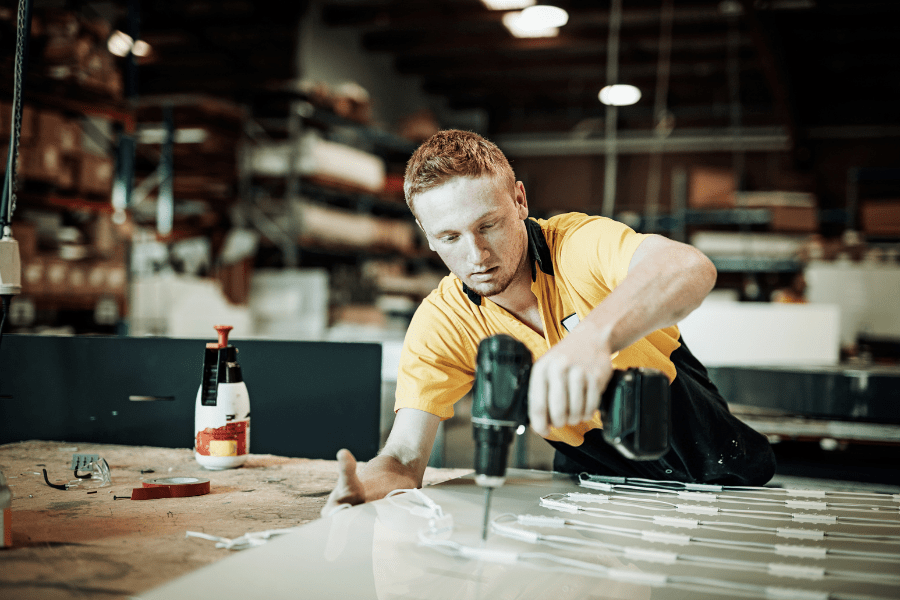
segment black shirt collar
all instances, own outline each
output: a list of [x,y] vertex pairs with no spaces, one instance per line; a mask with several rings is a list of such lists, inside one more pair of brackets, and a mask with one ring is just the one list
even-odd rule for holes
[[[535,263],[547,275],[554,276],[554,272],[550,250],[540,225],[534,220],[529,218],[524,220],[527,232],[529,245],[529,254],[531,258],[532,281],[536,280],[537,273]],[[463,290],[471,302],[476,305],[480,306],[482,302],[482,297],[462,283]]]

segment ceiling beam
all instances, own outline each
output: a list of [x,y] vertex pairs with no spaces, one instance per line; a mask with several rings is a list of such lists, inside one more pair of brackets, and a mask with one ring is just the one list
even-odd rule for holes
[[661,140],[650,132],[619,131],[614,145],[604,138],[580,139],[576,136],[556,135],[537,136],[533,135],[514,136],[509,134],[495,137],[493,141],[510,157],[543,156],[599,155],[612,151],[625,154],[708,152],[729,152],[734,150],[751,151],[784,151],[788,149],[788,137],[782,130],[769,128],[745,128],[736,134],[728,129],[680,132]]
[[[493,11],[474,1],[462,3],[408,1],[404,2],[381,1],[372,2],[330,2],[323,7],[322,16],[324,22],[331,26],[349,26],[380,29],[433,31],[436,25],[452,19],[455,27],[462,28],[492,24],[501,25],[502,16],[507,11]],[[677,6],[675,12],[675,23],[690,24],[725,21],[725,17],[715,4],[700,4],[688,6]],[[610,10],[568,6],[569,22],[566,27],[598,26],[609,28]],[[622,15],[622,27],[657,27],[659,20],[658,8],[626,8]]]
[[[401,74],[429,76],[439,72],[442,78],[450,78],[472,76],[496,76],[506,78],[533,78],[549,76],[555,78],[586,72],[591,73],[605,72],[606,63],[598,57],[588,55],[571,57],[511,58],[494,60],[449,62],[431,57],[400,57],[395,62],[395,66]],[[671,75],[705,76],[726,69],[724,57],[716,56],[712,58],[698,58],[688,59],[678,56],[671,62],[675,70]],[[646,61],[636,60],[622,61],[623,68],[634,69],[630,76],[656,76],[657,64],[649,55]],[[741,63],[744,67],[757,68],[759,59],[749,53],[741,58]]]
[[[441,72],[425,78],[424,83],[434,93],[444,93],[459,89],[471,91],[482,89],[514,89],[518,90],[541,89],[571,89],[586,85],[604,87],[606,72],[605,67],[595,65],[563,66],[548,65],[540,68],[508,70],[486,70],[474,72],[460,72],[451,76]],[[720,78],[728,71],[724,61],[711,61],[700,63],[674,63],[671,68],[672,78],[693,79],[695,84],[704,84],[696,79]],[[656,82],[656,65],[652,63],[636,63],[620,66],[620,81],[633,83]],[[758,61],[744,61],[741,66],[741,73],[754,73],[760,70]]]
[[[515,38],[511,36],[494,34],[486,35],[431,35],[421,34],[405,35],[392,32],[370,32],[362,36],[362,45],[367,51],[439,56],[470,55],[487,51],[503,54],[512,52],[537,54],[541,52],[562,51],[566,53],[605,56],[607,48],[605,31],[598,30],[594,32],[561,32],[559,36],[551,38]],[[673,41],[673,51],[688,53],[720,52],[726,47],[727,39],[725,31],[678,35]],[[654,35],[630,36],[622,40],[621,53],[642,52],[658,54],[659,38]],[[742,41],[741,47],[753,47],[749,39]]]

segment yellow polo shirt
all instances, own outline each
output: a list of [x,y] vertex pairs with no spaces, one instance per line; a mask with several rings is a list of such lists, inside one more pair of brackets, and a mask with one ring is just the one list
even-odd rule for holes
[[[604,299],[625,279],[634,250],[647,237],[614,220],[569,212],[546,220],[527,219],[529,247],[534,262],[532,290],[537,298],[545,334],[540,335],[489,299],[475,295],[454,275],[448,275],[417,309],[407,332],[400,359],[395,408],[416,408],[433,414],[444,420],[453,416],[453,405],[472,388],[478,343],[485,338],[502,332],[523,342],[537,360]],[[652,333],[619,352],[612,360],[614,368],[651,367],[664,371],[671,381],[676,377],[675,367],[670,359],[671,353],[680,346],[677,326],[671,326]],[[552,430],[548,439],[578,446],[588,430],[601,427],[598,411],[592,421]]]

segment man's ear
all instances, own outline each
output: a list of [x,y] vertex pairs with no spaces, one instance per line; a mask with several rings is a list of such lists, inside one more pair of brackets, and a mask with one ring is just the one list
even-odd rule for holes
[[523,220],[527,218],[529,213],[528,210],[527,198],[524,185],[521,181],[517,181],[515,185],[515,201],[519,217]]

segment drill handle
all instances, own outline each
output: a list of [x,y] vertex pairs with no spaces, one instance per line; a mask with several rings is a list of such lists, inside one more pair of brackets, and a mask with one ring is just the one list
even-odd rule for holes
[[603,437],[624,456],[633,460],[657,460],[669,450],[670,415],[671,403],[668,378],[659,370],[647,368],[630,368],[626,370],[615,370],[611,379],[601,398],[600,409],[603,426]]

